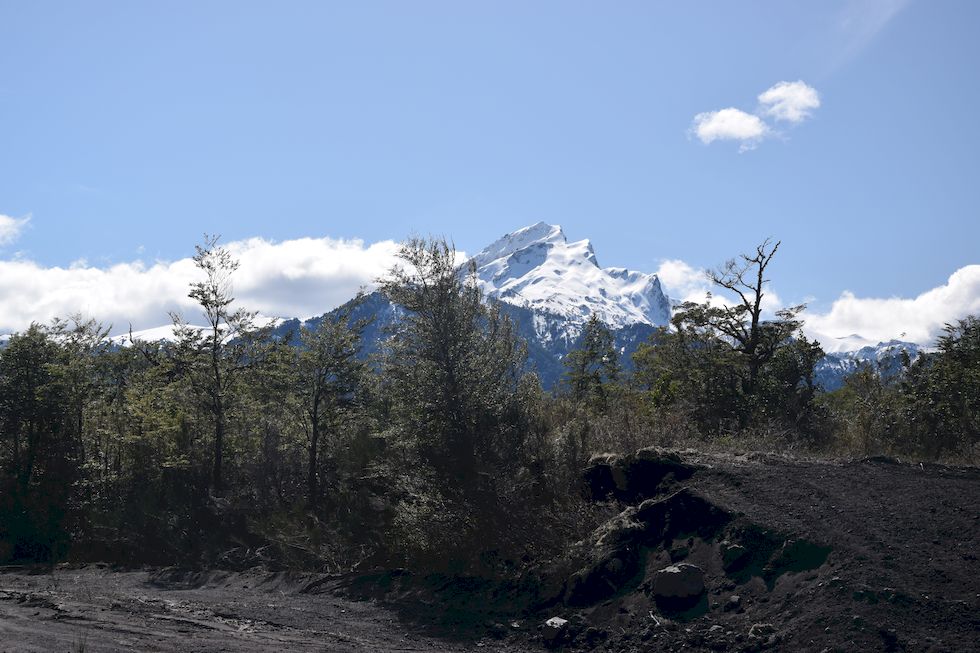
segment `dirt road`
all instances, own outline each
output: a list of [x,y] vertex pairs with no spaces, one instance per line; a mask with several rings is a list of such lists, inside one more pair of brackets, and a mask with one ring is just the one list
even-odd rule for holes
[[29,651],[45,652],[156,651],[325,651],[426,651],[432,653],[515,650],[494,641],[456,643],[427,637],[417,627],[402,625],[392,613],[374,603],[351,601],[328,594],[306,595],[300,591],[310,578],[263,572],[188,574],[135,571],[112,571],[102,565],[82,568],[61,568],[43,574],[11,569],[0,574],[0,652]]

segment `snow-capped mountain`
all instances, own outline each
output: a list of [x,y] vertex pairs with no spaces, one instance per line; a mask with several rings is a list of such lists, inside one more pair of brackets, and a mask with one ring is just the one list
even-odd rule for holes
[[[177,340],[176,332],[177,328],[173,323],[164,325],[117,335],[110,338],[113,345],[122,347],[129,346],[133,341],[154,342],[172,342]],[[274,328],[284,321],[280,318],[256,315],[252,322],[254,327],[262,328],[270,326]],[[206,335],[212,327],[199,325],[187,324],[186,328],[193,332],[198,332]]]
[[[503,236],[471,258],[460,270],[475,266],[477,281],[486,296],[499,301],[504,312],[512,318],[521,337],[527,341],[530,362],[546,388],[554,387],[564,373],[563,359],[576,344],[583,325],[593,313],[611,328],[625,368],[629,368],[632,354],[661,325],[669,324],[672,304],[655,274],[601,267],[589,240],[569,242],[561,227],[540,222]],[[900,372],[904,351],[912,361],[920,355],[920,348],[912,343],[896,341],[876,344],[856,334],[822,344],[828,353],[815,368],[816,381],[829,391],[840,387],[846,377],[867,364],[886,377]],[[402,311],[379,293],[372,293],[354,309],[354,319],[367,318],[371,320],[365,332],[365,355],[379,351],[387,327],[401,319]],[[272,325],[279,338],[304,326],[311,327],[324,319],[332,319],[334,312],[305,320],[258,317],[257,326]],[[172,324],[133,333],[133,338],[145,341],[171,341],[175,338]],[[129,345],[129,333],[112,338],[116,346]],[[0,335],[0,348],[6,347],[8,336]]]
[[[151,342],[172,342],[176,340],[176,327],[172,324],[140,330],[114,336],[109,339],[114,345],[123,347],[128,346],[134,341]],[[193,325],[188,325],[192,330],[202,332],[206,331],[209,327]]]
[[821,341],[821,345],[825,352],[830,353],[839,353],[856,352],[867,347],[875,347],[882,343],[865,337],[855,333],[849,335]]
[[[902,371],[903,353],[907,355],[910,362],[915,360],[923,352],[917,344],[896,340],[874,344],[867,345],[855,350],[829,352],[815,366],[815,379],[825,390],[832,391],[842,386],[846,377],[864,367],[869,367],[884,378],[892,377]],[[847,336],[848,342],[865,341],[860,335]]]
[[[476,267],[478,282],[486,296],[527,310],[535,316],[534,332],[545,341],[557,336],[568,341],[574,340],[584,323],[594,314],[614,331],[632,325],[665,326],[670,320],[670,304],[656,275],[616,268],[600,268],[591,242],[584,240],[569,243],[561,227],[540,222],[502,237],[470,259]],[[557,331],[552,328],[556,320],[562,323]]]

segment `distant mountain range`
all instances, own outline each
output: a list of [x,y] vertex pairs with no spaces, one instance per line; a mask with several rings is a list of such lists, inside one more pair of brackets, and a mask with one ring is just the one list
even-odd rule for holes
[[[530,362],[546,388],[554,387],[562,378],[564,358],[576,344],[584,324],[593,313],[611,329],[625,368],[629,368],[631,355],[658,327],[669,324],[672,302],[663,289],[657,275],[614,267],[602,268],[589,240],[569,242],[560,226],[540,222],[503,236],[472,257],[480,286],[486,297],[499,300],[502,308],[516,323],[520,335],[527,340]],[[840,387],[844,378],[864,365],[872,365],[887,376],[900,370],[902,350],[914,359],[921,351],[914,343],[892,341],[829,354],[817,365],[816,380],[829,390]],[[365,334],[365,355],[378,351],[386,327],[399,318],[400,310],[379,293],[372,293],[355,311],[354,316],[373,318]],[[312,326],[332,315],[328,313],[303,321],[295,318],[274,320],[276,334],[283,336],[301,325]],[[133,333],[134,338],[152,341],[172,339],[173,331],[169,325]],[[839,348],[867,343],[857,335],[833,345]],[[114,338],[121,345],[129,341],[129,334]],[[6,341],[0,335],[0,347]]]
[[[505,235],[472,257],[480,287],[486,296],[500,301],[503,311],[513,319],[521,336],[527,341],[530,362],[546,388],[553,388],[564,374],[564,358],[576,345],[584,324],[594,312],[611,329],[625,368],[630,368],[631,354],[653,334],[657,327],[669,324],[673,302],[664,291],[657,275],[618,268],[601,268],[590,241],[584,240],[569,243],[560,226],[539,223]],[[912,343],[893,341],[829,354],[817,364],[816,379],[825,389],[832,390],[842,386],[844,378],[864,365],[870,365],[887,376],[900,370],[903,349],[914,359],[920,354],[919,347]],[[373,320],[365,335],[365,354],[376,353],[386,327],[398,319],[398,310],[378,293],[373,293],[354,311],[355,318],[369,317]],[[302,322],[294,319],[280,323],[276,331],[282,335],[299,327]],[[863,339],[854,335],[851,340],[834,345],[863,344]],[[314,326],[330,313],[304,322],[305,326]]]
[[922,352],[921,348],[913,343],[895,340],[853,350],[826,354],[815,367],[815,379],[825,390],[832,391],[842,386],[846,377],[867,366],[886,378],[894,376],[901,371],[903,362],[903,351],[907,356],[909,361],[914,361]]
[[[569,243],[561,227],[539,223],[503,236],[470,259],[476,265],[477,281],[486,297],[498,300],[502,309],[516,324],[518,332],[528,343],[529,362],[546,388],[555,387],[564,372],[563,359],[575,345],[585,323],[594,312],[613,331],[616,345],[628,367],[630,357],[640,343],[645,342],[657,327],[670,323],[670,303],[656,275],[630,271],[622,268],[601,268],[589,240]],[[386,327],[398,319],[398,310],[378,292],[369,295],[353,314],[355,318],[370,317],[372,321],[365,334],[365,354],[377,352]],[[276,327],[276,332],[282,335],[303,325],[310,327],[331,315],[327,314],[305,321],[285,320]]]

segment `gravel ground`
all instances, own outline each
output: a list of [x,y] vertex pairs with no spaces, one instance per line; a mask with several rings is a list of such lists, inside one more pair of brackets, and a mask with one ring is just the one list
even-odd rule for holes
[[415,626],[402,624],[392,612],[370,601],[356,601],[322,593],[315,595],[301,593],[310,577],[256,571],[239,573],[212,572],[207,574],[163,571],[114,571],[101,564],[78,568],[61,567],[47,572],[8,568],[0,574],[0,648],[1,652],[198,651],[323,651],[424,651],[435,653],[514,650],[491,642],[455,642],[427,637]]

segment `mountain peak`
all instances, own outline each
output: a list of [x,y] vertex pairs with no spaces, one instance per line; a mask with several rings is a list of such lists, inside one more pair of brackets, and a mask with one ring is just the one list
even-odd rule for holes
[[586,239],[570,243],[560,226],[540,222],[505,235],[473,257],[480,285],[487,296],[509,303],[561,317],[570,327],[568,337],[573,338],[592,313],[613,328],[634,324],[666,324],[669,320],[669,304],[655,275],[618,268],[602,269],[599,265],[591,242]]
[[516,230],[501,237],[479,252],[474,258],[478,266],[536,245],[543,246],[567,243],[567,239],[560,225],[553,225],[542,222]]

